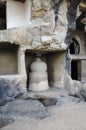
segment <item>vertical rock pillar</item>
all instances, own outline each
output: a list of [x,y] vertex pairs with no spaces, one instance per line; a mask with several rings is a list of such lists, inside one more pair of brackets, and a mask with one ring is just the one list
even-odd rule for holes
[[19,48],[18,55],[18,73],[24,75],[26,75],[25,62],[25,50],[24,50],[21,48]]
[[25,93],[26,91],[26,82],[27,78],[26,74],[25,61],[25,50],[20,47],[18,51],[18,73],[20,76],[20,82],[19,83],[21,88]]

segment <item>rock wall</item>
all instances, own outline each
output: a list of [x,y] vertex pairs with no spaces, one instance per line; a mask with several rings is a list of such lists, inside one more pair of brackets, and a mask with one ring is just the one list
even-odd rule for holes
[[[67,48],[68,48],[72,41],[71,36],[71,28],[73,29],[75,26],[75,22],[77,15],[78,10],[78,6],[80,2],[80,0],[73,0],[69,1],[65,0],[31,0],[29,14],[30,12],[30,20],[27,24],[27,26],[23,27],[12,28],[1,31],[0,32],[0,43],[6,43],[15,44],[19,45],[18,54],[18,75],[16,76],[20,76],[17,78],[21,80],[20,82],[19,80],[19,86],[22,88],[21,86],[26,89],[26,80],[27,80],[25,64],[25,53],[26,51],[34,53],[46,53],[46,55],[50,52],[55,52],[64,51],[65,54],[63,56],[63,62],[61,62],[63,65],[63,67],[61,71],[61,67],[59,67],[60,69],[58,74],[58,66],[56,69],[57,75],[56,75],[55,79],[54,86],[58,86],[56,85],[60,84],[60,86],[65,86],[64,79],[65,78],[61,78],[61,76],[64,77],[64,75],[67,76],[65,70],[66,67],[68,70],[68,63],[65,67],[66,62],[66,58],[64,58],[66,53]],[[59,81],[59,76],[57,76],[59,73],[60,75],[60,79]],[[57,63],[59,64],[59,57]],[[63,70],[64,73],[62,73],[62,70]],[[58,82],[55,81],[58,79]],[[5,77],[4,77],[5,79],[7,78]],[[15,79],[15,74],[14,77]]]
[[78,5],[80,4],[81,0],[76,0],[74,1],[72,0],[68,2],[67,13],[68,26],[67,35],[65,41],[65,42],[67,45],[68,46],[72,43],[71,32],[71,28],[72,30],[76,28],[76,22],[75,24],[76,20],[78,11]]
[[[32,49],[36,49],[37,48],[41,50],[42,49],[46,50],[47,47],[47,50],[54,50],[52,49],[59,50],[64,50],[66,49],[66,45],[64,43],[66,35],[67,29],[67,20],[66,16],[67,12],[67,2],[61,0],[61,2],[58,0],[59,1],[54,1],[48,0],[47,2],[42,0],[36,1],[37,0],[32,0],[31,3],[31,20],[26,27],[15,28],[9,29],[5,31],[0,31],[0,41],[4,42],[8,42],[18,44],[21,46],[23,45],[26,48]],[[7,22],[8,24],[8,21]]]

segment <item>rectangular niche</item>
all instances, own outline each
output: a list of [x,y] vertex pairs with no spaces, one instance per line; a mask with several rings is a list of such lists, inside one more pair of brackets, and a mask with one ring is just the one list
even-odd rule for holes
[[16,0],[8,0],[7,3],[7,28],[9,28],[20,27],[28,25],[30,21],[30,0],[24,0],[26,1],[18,0],[14,1]]
[[[47,52],[43,53],[41,57],[42,61],[43,61],[47,64],[47,68],[48,78],[49,87],[63,87],[64,85],[65,70],[66,65],[65,52]],[[28,88],[29,80],[29,73],[31,72],[30,70],[30,66],[33,61],[34,61],[35,57],[35,53],[33,53],[26,51],[25,55],[26,65],[27,79],[27,86]]]
[[80,82],[81,78],[81,61],[79,60],[72,60],[71,65],[71,78],[74,80],[79,80]]
[[11,75],[19,73],[18,72],[18,45],[16,45],[8,43],[0,43],[0,75]]
[[5,30],[6,28],[6,2],[0,2],[0,30]]
[[[27,80],[27,89],[29,86],[29,73],[31,72],[30,67],[32,62],[35,61],[36,56],[36,52],[32,51],[28,51],[28,49],[25,53],[25,62],[26,66]],[[43,59],[41,60],[47,63],[47,59],[45,55],[42,55],[41,59]]]

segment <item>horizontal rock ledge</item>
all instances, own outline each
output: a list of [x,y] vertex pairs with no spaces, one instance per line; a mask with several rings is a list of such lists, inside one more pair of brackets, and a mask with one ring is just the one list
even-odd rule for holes
[[48,34],[43,35],[45,34],[42,35],[40,31],[40,27],[18,27],[20,28],[5,29],[7,30],[0,31],[0,44],[1,42],[3,46],[3,43],[9,43],[18,45],[22,47],[24,51],[25,50],[27,49],[29,50],[33,50],[31,51],[35,50],[40,51],[38,50],[43,51],[41,50],[46,51],[53,51],[57,50],[58,51],[62,50],[66,50],[67,47],[63,40],[60,41],[58,38],[57,34],[53,34],[49,35],[50,34],[46,35]]

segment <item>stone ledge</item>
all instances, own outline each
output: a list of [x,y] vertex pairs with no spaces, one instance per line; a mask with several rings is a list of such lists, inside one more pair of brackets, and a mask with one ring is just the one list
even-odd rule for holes
[[59,36],[60,37],[62,37],[58,39],[58,38],[58,34],[46,35],[47,34],[43,35],[42,35],[39,28],[35,27],[21,27],[19,28],[15,28],[9,29],[2,31],[0,31],[0,44],[1,42],[3,46],[3,43],[8,43],[15,44],[19,45],[26,50],[26,49],[30,50],[34,51],[32,50],[43,51],[41,50],[45,51],[49,51],[53,50],[52,51],[56,50],[58,51],[62,50],[66,50],[67,47],[65,43],[64,42],[64,36]]

